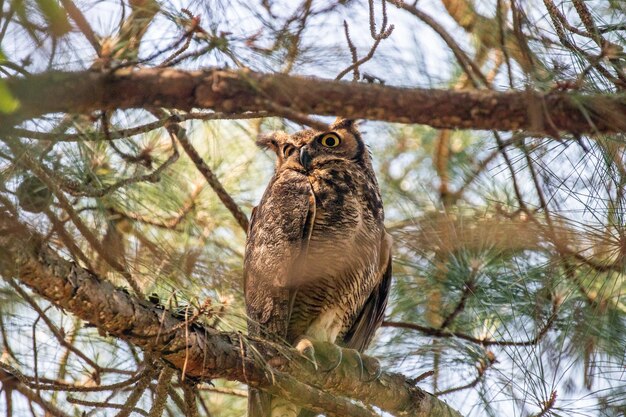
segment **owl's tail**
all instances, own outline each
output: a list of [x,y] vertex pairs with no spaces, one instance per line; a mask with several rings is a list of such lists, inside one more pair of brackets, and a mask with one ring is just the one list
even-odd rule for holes
[[300,408],[294,404],[282,398],[274,396],[271,400],[271,417],[298,417],[300,412]]
[[253,388],[249,388],[248,395],[248,417],[271,417],[271,400],[272,396],[257,389]]
[[248,405],[248,417],[300,417],[304,416],[309,417],[315,416],[316,414],[307,410],[302,410],[294,404],[282,398],[270,395],[254,388],[249,388]]
[[319,415],[319,413],[306,409],[302,409],[299,414],[298,417],[314,417]]

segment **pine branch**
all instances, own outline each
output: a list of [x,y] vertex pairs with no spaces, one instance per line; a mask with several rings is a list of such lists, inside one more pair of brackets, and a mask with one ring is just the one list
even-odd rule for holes
[[[286,398],[306,408],[336,416],[345,415],[369,416],[372,412],[351,400],[357,400],[396,415],[409,416],[460,416],[457,412],[431,395],[414,386],[409,379],[399,374],[380,371],[375,359],[365,356],[357,358],[353,350],[343,349],[341,365],[328,372],[321,372],[303,360],[279,360],[285,357],[298,358],[293,349],[275,346],[263,341],[250,339],[238,333],[221,332],[197,323],[187,326],[178,318],[102,280],[92,272],[64,259],[46,245],[41,236],[17,220],[4,208],[0,219],[0,247],[5,248],[0,255],[0,274],[7,277],[14,276],[37,293],[59,307],[90,323],[112,336],[123,339],[179,369],[185,369],[187,377],[204,382],[216,377],[240,381]],[[336,361],[336,346],[327,344],[316,344],[316,357],[321,369],[331,369]],[[267,364],[272,359],[281,363],[272,369]]]
[[84,113],[100,110],[160,107],[181,109],[202,108],[228,113],[267,110],[267,102],[304,114],[329,115],[404,123],[426,124],[436,128],[457,129],[481,129],[511,131],[524,130],[531,134],[556,136],[561,132],[580,134],[626,132],[626,96],[622,93],[608,94],[553,91],[547,93],[528,91],[499,92],[491,91],[458,91],[395,87],[380,85],[333,81],[308,77],[214,69],[199,71],[166,69],[119,70],[115,72],[50,72],[26,77],[6,79],[6,84],[14,97],[21,101],[20,109],[9,115],[0,115],[0,133],[11,134],[11,127],[25,120],[56,112]]

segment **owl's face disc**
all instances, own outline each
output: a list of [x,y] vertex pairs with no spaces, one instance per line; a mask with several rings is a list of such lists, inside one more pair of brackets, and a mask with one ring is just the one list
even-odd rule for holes
[[335,165],[345,163],[361,165],[365,168],[369,168],[370,164],[368,155],[365,146],[353,121],[347,120],[341,120],[329,126],[328,131],[321,131],[309,129],[300,131],[290,135],[283,132],[278,132],[263,137],[257,142],[259,146],[273,150],[277,156],[277,171],[289,169],[308,174],[331,165]]

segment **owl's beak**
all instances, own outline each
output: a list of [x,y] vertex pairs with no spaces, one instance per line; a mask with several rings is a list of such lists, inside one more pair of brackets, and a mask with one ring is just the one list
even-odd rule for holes
[[312,158],[310,155],[306,146],[305,146],[300,149],[299,158],[299,160],[301,164],[307,172],[310,169]]

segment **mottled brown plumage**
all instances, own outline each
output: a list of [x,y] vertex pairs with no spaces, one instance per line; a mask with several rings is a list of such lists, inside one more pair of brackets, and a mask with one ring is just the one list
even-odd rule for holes
[[[252,217],[246,247],[244,278],[249,330],[251,335],[285,340],[294,345],[305,339],[332,342],[362,351],[367,347],[383,318],[391,277],[391,240],[383,225],[384,216],[382,202],[368,152],[354,123],[347,120],[340,120],[331,125],[328,132],[306,130],[290,135],[281,132],[259,139],[258,144],[275,152],[277,156],[276,171]],[[252,390],[249,402],[249,415],[255,417],[275,416],[275,403],[270,408],[268,396]]]

